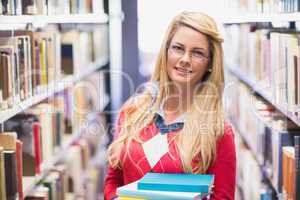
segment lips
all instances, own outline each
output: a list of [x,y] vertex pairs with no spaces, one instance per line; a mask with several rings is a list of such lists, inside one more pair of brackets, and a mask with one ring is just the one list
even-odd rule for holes
[[176,70],[182,73],[189,73],[189,74],[193,72],[192,70],[185,68],[178,67],[174,67],[175,69]]

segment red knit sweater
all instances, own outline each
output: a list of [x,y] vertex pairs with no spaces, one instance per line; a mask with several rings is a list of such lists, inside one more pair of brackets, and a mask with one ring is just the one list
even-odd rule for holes
[[[224,135],[217,143],[217,152],[215,162],[211,165],[207,171],[207,174],[215,174],[214,187],[214,192],[211,199],[216,200],[230,200],[234,199],[236,175],[236,157],[234,141],[234,134],[230,125],[225,122]],[[121,154],[122,165],[122,169],[115,169],[108,165],[108,172],[105,180],[104,191],[105,199],[110,200],[116,196],[116,189],[121,186],[133,182],[142,178],[145,174],[151,170],[151,168],[145,156],[142,145],[140,143],[133,141],[130,145],[128,151],[124,148]],[[159,162],[153,167],[152,171],[158,173],[184,173],[181,162],[180,157],[174,142],[169,144],[169,152],[163,156]],[[141,131],[140,136],[143,141],[147,141],[159,132],[154,123],[152,123]],[[167,136],[169,143],[174,136],[175,136],[176,132],[170,132]],[[123,118],[122,113],[120,118]]]

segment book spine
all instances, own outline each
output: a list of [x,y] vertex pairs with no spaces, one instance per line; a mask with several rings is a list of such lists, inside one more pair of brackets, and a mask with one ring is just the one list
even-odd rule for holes
[[8,152],[4,151],[5,167],[5,173],[6,191],[6,195],[8,200],[12,200],[17,198],[17,190],[18,192],[17,185],[17,171],[16,160],[16,156],[15,152]]
[[35,170],[36,174],[39,174],[41,171],[41,165],[42,159],[41,154],[40,131],[40,127],[39,123],[34,123],[33,126],[34,142],[35,159]]
[[23,200],[23,181],[22,183],[23,175],[23,161],[22,156],[23,142],[19,140],[17,140],[16,143],[16,153],[17,175],[18,183],[17,181],[18,187],[19,200]]
[[295,191],[294,189],[295,193],[295,199],[300,199],[300,136],[295,136]]
[[2,147],[0,147],[0,199],[1,199],[5,200],[6,198],[6,192],[5,175],[5,164],[4,155],[4,151]]

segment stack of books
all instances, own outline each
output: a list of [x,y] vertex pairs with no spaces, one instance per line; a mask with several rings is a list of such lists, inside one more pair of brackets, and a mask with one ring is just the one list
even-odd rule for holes
[[214,179],[214,175],[192,174],[173,174],[151,173],[147,173],[143,178],[137,181],[121,187],[117,188],[117,194],[121,200],[145,200],[149,199],[154,200],[167,200],[171,199],[176,200],[196,200],[205,198],[209,198],[212,191]]

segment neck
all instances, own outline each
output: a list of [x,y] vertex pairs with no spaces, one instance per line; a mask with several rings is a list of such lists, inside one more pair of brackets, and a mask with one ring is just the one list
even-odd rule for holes
[[166,112],[170,112],[174,114],[176,113],[179,114],[186,112],[191,105],[193,101],[193,90],[191,86],[187,86],[186,85],[182,86],[179,86],[181,87],[175,86],[171,87],[170,92],[170,96],[164,103],[164,109]]

